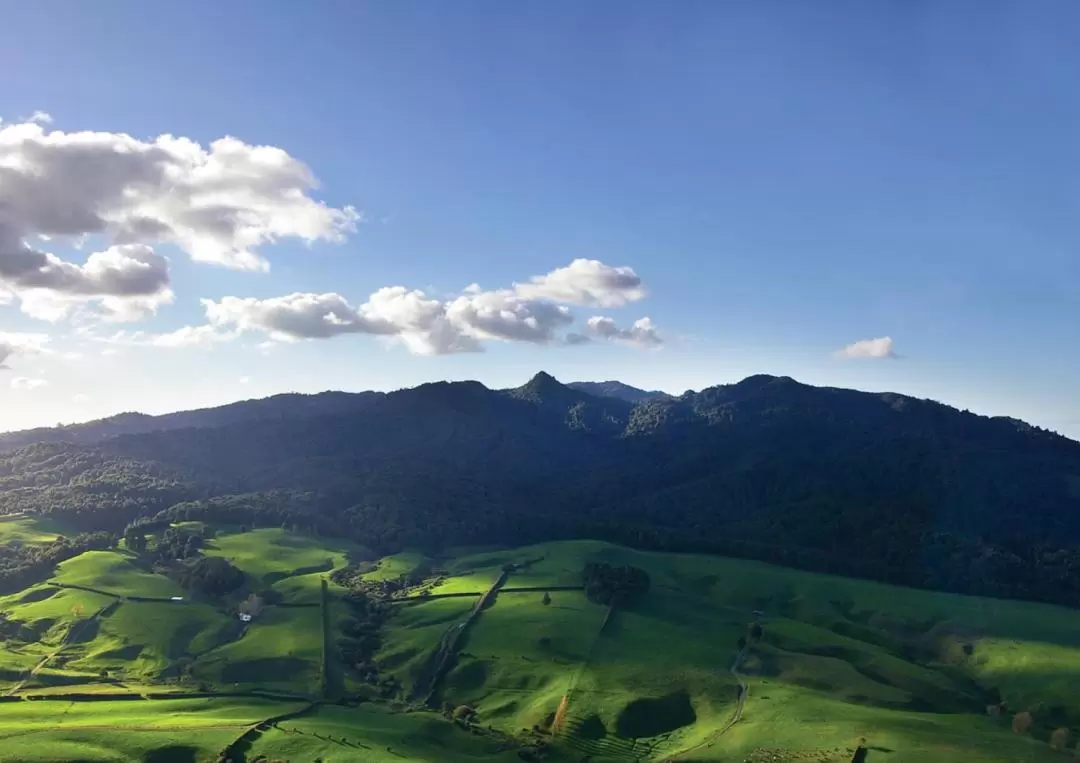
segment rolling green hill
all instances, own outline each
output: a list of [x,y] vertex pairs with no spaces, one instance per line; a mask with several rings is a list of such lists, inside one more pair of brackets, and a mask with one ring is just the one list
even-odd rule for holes
[[[85,760],[218,760],[268,760],[545,761],[723,761],[848,763],[863,738],[870,763],[1061,761],[1048,743],[1055,728],[1080,729],[1080,703],[1072,689],[1080,661],[1080,613],[1048,605],[928,592],[720,557],[639,551],[598,541],[568,541],[431,556],[412,551],[373,561],[348,543],[284,531],[207,525],[204,554],[226,557],[245,574],[242,587],[216,598],[184,590],[182,602],[161,596],[177,590],[169,565],[147,565],[155,551],[89,551],[60,564],[53,579],[0,599],[5,649],[1,667],[0,738],[7,753],[28,761]],[[649,588],[638,599],[608,607],[581,587],[589,563],[636,567],[648,574]],[[361,617],[373,624],[370,664],[349,663],[342,648]],[[245,624],[236,616],[239,603],[268,586],[280,592]],[[1012,717],[1028,710],[1032,728],[1014,734]],[[415,699],[418,684],[429,688],[430,700]]]

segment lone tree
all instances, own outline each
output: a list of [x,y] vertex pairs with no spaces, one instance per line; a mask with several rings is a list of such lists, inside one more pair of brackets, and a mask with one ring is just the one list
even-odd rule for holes
[[546,606],[551,604],[552,599],[549,592],[545,591],[542,600],[542,604]]
[[1012,724],[1012,728],[1014,732],[1020,734],[1027,733],[1030,729],[1033,723],[1033,718],[1030,712],[1024,711],[1018,713],[1013,717]]

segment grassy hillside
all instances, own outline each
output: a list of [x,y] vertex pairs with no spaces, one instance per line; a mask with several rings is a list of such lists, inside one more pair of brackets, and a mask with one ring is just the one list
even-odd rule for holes
[[[1070,688],[1071,668],[1080,658],[1080,614],[1062,608],[942,594],[795,571],[752,562],[692,555],[645,553],[592,541],[571,541],[463,556],[446,561],[447,580],[433,591],[482,590],[505,564],[533,563],[512,575],[492,606],[475,619],[441,688],[440,700],[477,709],[481,723],[509,730],[549,723],[565,694],[570,698],[562,743],[586,753],[629,759],[726,760],[734,756],[773,755],[761,760],[848,760],[861,736],[889,761],[942,760],[989,761],[1055,759],[1046,743],[1051,728],[1080,721],[1080,705]],[[553,590],[546,605],[541,591],[514,592],[513,588],[573,585],[587,560],[638,566],[649,573],[653,588],[636,606],[615,612],[601,633],[604,608],[587,602],[581,592]],[[425,641],[430,653],[451,624],[463,621],[473,599],[434,599],[404,605],[391,623],[390,645],[407,642],[412,656]],[[750,650],[741,673],[750,687],[742,720],[723,732],[736,707],[736,678],[728,669],[755,611],[762,611],[763,639]],[[384,666],[408,680],[423,662],[390,647],[383,651]],[[1033,734],[1014,735],[1007,725],[1012,712],[1033,708],[1036,722]],[[1009,707],[1003,718],[989,718],[985,709],[997,688]]]
[[250,724],[284,711],[279,703],[258,700],[202,699],[198,700],[112,701],[82,702],[44,701],[8,703],[0,707],[0,748],[3,759],[28,763],[68,763],[75,761],[210,761]]
[[57,539],[61,535],[72,531],[57,520],[38,516],[33,517],[13,518],[0,517],[0,547],[12,543],[27,545],[46,545]]
[[[1080,614],[1059,607],[940,594],[715,557],[641,552],[596,541],[571,541],[430,558],[409,551],[362,566],[354,584],[408,598],[391,600],[372,652],[379,680],[396,679],[391,695],[342,661],[338,646],[346,623],[356,617],[339,585],[329,586],[325,627],[319,586],[332,570],[367,559],[366,550],[348,543],[269,528],[244,532],[217,527],[203,553],[227,558],[245,573],[242,587],[217,599],[191,594],[132,551],[90,551],[61,563],[50,579],[0,599],[5,635],[0,660],[0,692],[46,700],[0,703],[0,743],[17,760],[93,760],[208,760],[243,736],[246,759],[290,760],[510,761],[524,745],[545,760],[719,761],[848,763],[860,738],[867,740],[870,763],[1056,761],[1048,739],[1057,726],[1080,730],[1080,702],[1073,691],[1074,666],[1080,666]],[[592,602],[581,588],[582,570],[591,561],[645,569],[651,586],[638,602],[612,608]],[[271,588],[284,596],[243,624],[235,608],[250,592]],[[304,715],[253,730],[258,723],[304,705],[281,694],[328,702]],[[273,691],[281,699],[181,697],[191,693]],[[434,689],[430,709],[406,701],[422,681]],[[1011,716],[1026,709],[1034,714],[1030,732],[1012,733]],[[455,723],[434,711],[464,707],[475,716]],[[428,582],[398,590],[385,583],[420,575]],[[368,698],[357,707],[334,704],[344,691]],[[988,715],[987,706],[1005,700],[999,716]],[[132,699],[86,701],[104,693]],[[756,621],[764,631],[756,640],[749,626]],[[139,694],[178,698],[140,700]],[[502,589],[482,597],[501,579]]]

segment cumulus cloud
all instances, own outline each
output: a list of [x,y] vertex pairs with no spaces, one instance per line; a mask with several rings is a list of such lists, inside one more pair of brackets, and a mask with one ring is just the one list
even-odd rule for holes
[[547,274],[531,278],[528,283],[514,285],[514,290],[520,297],[547,300],[585,306],[616,307],[644,298],[645,291],[641,278],[629,267],[611,267],[597,260],[575,259],[568,266],[554,270]]
[[[250,145],[229,136],[203,146],[189,139],[167,135],[144,141],[122,133],[52,131],[50,116],[40,112],[20,123],[0,125],[0,295],[15,294],[30,315],[52,321],[65,317],[80,303],[95,302],[102,317],[111,320],[138,320],[172,300],[167,259],[150,248],[156,242],[176,245],[193,259],[241,270],[266,270],[269,266],[259,247],[290,237],[306,241],[339,241],[354,229],[360,215],[351,207],[334,208],[311,197],[318,184],[308,167],[278,147]],[[78,241],[92,235],[106,239],[107,249],[91,254],[83,265],[66,261],[28,243],[64,238]]]
[[24,240],[31,236],[81,236],[100,233],[119,243],[173,242],[197,260],[245,270],[266,270],[267,262],[257,251],[261,245],[292,237],[308,241],[338,241],[355,228],[359,215],[353,207],[333,208],[309,196],[319,185],[308,167],[278,147],[250,145],[228,136],[204,146],[188,138],[163,135],[147,142],[122,133],[50,131],[41,119],[0,126],[0,226],[11,239]]
[[844,359],[894,359],[898,357],[893,348],[894,342],[892,338],[887,336],[878,338],[857,341],[848,345],[835,353],[836,357]]
[[0,332],[0,370],[10,370],[7,362],[13,357],[23,355],[31,355],[46,352],[45,346],[49,341],[49,337],[43,334],[25,333],[10,333]]
[[593,316],[587,320],[585,337],[613,341],[643,348],[654,348],[662,345],[663,341],[651,319],[646,317],[636,320],[629,329],[620,329],[612,318],[604,316]]
[[53,322],[64,318],[81,305],[94,301],[97,314],[106,320],[119,321],[139,320],[155,312],[160,305],[169,303],[173,300],[167,259],[153,251],[149,246],[138,244],[116,245],[90,255],[83,266],[64,261],[52,255],[32,249],[20,241],[9,241],[6,248],[0,221],[0,280],[6,283],[20,299],[23,312],[37,319]]
[[[402,286],[383,287],[370,295],[366,301],[355,306],[338,293],[296,293],[268,299],[225,297],[219,300],[202,300],[207,318],[206,326],[181,329],[177,335],[192,336],[196,333],[229,338],[244,332],[263,332],[277,342],[328,338],[348,334],[369,334],[401,342],[415,355],[439,355],[483,350],[483,341],[525,342],[535,344],[573,344],[588,341],[589,336],[579,333],[562,333],[574,323],[574,316],[567,304],[621,304],[638,299],[645,293],[641,280],[629,267],[610,267],[598,261],[577,260],[569,266],[504,289],[486,290],[472,283],[457,296],[442,300]],[[662,342],[652,322],[645,317],[626,330],[603,324],[585,329],[592,336],[641,347],[658,347]]]
[[39,378],[16,377],[11,380],[10,385],[12,389],[27,391],[31,391],[47,385],[47,381]]

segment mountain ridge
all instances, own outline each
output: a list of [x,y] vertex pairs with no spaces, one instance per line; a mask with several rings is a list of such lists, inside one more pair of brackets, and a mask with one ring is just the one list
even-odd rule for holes
[[737,382],[633,404],[615,397],[597,397],[540,373],[519,388],[494,391],[477,382],[438,382],[355,400],[347,395],[313,410],[288,400],[289,415],[253,417],[250,406],[219,426],[118,434],[89,444],[40,442],[0,454],[0,513],[57,514],[78,528],[118,532],[133,521],[195,519],[244,525],[290,525],[344,537],[384,551],[408,547],[435,550],[447,545],[517,545],[584,536],[646,548],[744,556],[808,569],[952,591],[1080,604],[1080,443],[1009,418],[990,418],[908,396],[805,385],[786,377],[758,375]]

